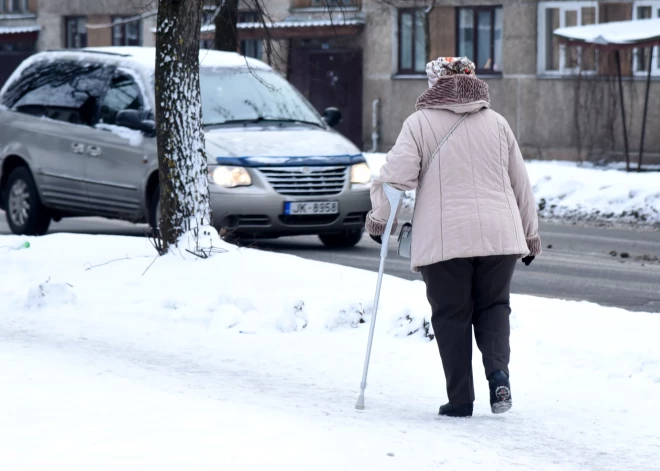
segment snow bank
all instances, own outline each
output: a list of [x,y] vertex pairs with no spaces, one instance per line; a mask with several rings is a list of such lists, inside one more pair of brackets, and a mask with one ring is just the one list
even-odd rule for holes
[[476,414],[470,421],[436,417],[437,407],[445,401],[444,380],[435,342],[430,340],[429,311],[423,283],[385,277],[364,412],[355,411],[377,274],[288,256],[242,249],[220,242],[220,252],[205,260],[176,253],[159,258],[144,238],[57,234],[28,240],[14,236],[0,236],[0,369],[3,381],[0,390],[0,469],[134,470],[155,469],[260,469],[265,465],[291,470],[424,469],[654,470],[660,457],[660,410],[656,404],[660,389],[660,317],[583,303],[513,296],[511,363],[514,409],[503,416],[491,416],[480,358],[474,355]]
[[542,217],[599,222],[612,222],[648,225],[660,228],[660,172],[627,173],[618,169],[600,168],[589,165],[579,166],[574,163],[562,162],[546,162],[536,161],[526,163]]
[[[12,274],[11,280],[1,281],[0,292],[4,305],[16,310],[35,306],[67,316],[75,316],[80,311],[89,313],[85,317],[120,324],[140,318],[158,322],[215,327],[222,325],[251,333],[331,330],[356,327],[371,314],[373,273],[276,254],[240,249],[218,240],[213,244],[217,251],[227,251],[205,260],[198,259],[184,249],[195,249],[183,243],[177,254],[157,258],[151,244],[146,239],[60,234],[31,240],[31,248],[17,251],[9,249],[25,240],[8,236],[0,239],[1,266]],[[410,282],[389,277],[385,282],[381,316],[397,331],[400,318],[414,312],[416,318],[423,318],[427,307],[424,297],[417,297],[417,302],[401,304],[400,293],[410,289]],[[112,316],[97,306],[112,306]],[[419,282],[412,285],[422,292],[423,286]]]
[[[632,224],[660,228],[660,171],[640,173],[626,173],[621,166],[616,164],[606,167],[598,167],[588,164],[580,166],[571,162],[543,161],[526,161],[527,168],[539,208],[540,217],[582,222]],[[375,175],[379,175],[380,167],[384,164],[386,154],[364,154]],[[405,204],[410,207],[414,206],[414,192],[407,192]]]

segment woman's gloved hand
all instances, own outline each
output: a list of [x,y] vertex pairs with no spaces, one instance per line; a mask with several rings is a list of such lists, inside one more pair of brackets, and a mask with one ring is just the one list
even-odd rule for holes
[[522,258],[522,262],[527,266],[529,266],[535,258],[535,256],[531,256],[532,255]]
[[370,238],[379,244],[382,244],[382,236],[378,235],[375,235],[369,234]]

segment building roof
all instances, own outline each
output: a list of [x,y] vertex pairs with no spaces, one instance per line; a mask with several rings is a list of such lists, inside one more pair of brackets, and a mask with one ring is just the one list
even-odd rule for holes
[[592,25],[561,28],[555,30],[554,34],[567,41],[572,42],[591,44],[595,46],[625,46],[629,47],[637,45],[647,45],[654,42],[660,43],[660,19],[645,19],[630,21],[614,22]]
[[38,32],[42,29],[40,25],[26,25],[22,26],[0,26],[0,35],[17,34],[21,34]]
[[[271,29],[298,28],[321,27],[348,26],[361,26],[365,24],[365,20],[361,19],[344,19],[337,18],[333,19],[291,19],[275,22],[265,22],[266,28]],[[237,24],[237,29],[241,30],[262,29],[265,25],[260,22],[242,22]],[[215,32],[215,24],[209,24],[201,26],[201,33]],[[152,28],[151,32],[156,33],[158,28]]]
[[[273,22],[265,22],[265,27],[269,29],[307,28],[312,27],[325,27],[348,26],[360,26],[365,24],[364,19],[345,19],[341,18],[327,19],[299,19],[291,18],[283,21]],[[237,24],[237,29],[247,30],[254,29],[260,29],[264,28],[264,23],[258,22],[245,22]],[[215,32],[215,24],[210,24],[202,26],[202,32]]]

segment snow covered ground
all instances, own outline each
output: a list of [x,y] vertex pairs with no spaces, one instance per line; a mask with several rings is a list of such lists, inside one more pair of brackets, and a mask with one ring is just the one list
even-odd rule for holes
[[144,238],[57,234],[38,238],[0,237],[0,470],[262,470],[426,470],[657,470],[660,459],[660,364],[660,317],[576,302],[513,296],[511,371],[514,409],[500,417],[490,414],[487,385],[477,353],[474,358],[477,400],[473,419],[439,418],[436,409],[446,400],[442,370],[436,346],[424,328],[429,315],[423,283],[385,278],[364,411],[355,411],[376,278],[373,273],[276,254],[234,248],[216,241],[226,251],[204,260],[178,254],[159,258]]
[[[582,222],[630,224],[660,228],[660,171],[641,173],[625,173],[620,165],[614,165],[607,167],[598,167],[588,164],[580,166],[572,162],[542,161],[527,161],[527,167],[539,207],[539,213],[543,218]],[[365,154],[373,172],[377,175],[385,159],[385,154]],[[407,202],[410,206],[414,201],[414,194],[410,193]]]

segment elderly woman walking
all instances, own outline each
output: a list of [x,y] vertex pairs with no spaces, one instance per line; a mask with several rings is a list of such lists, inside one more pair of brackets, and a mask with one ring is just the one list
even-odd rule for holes
[[417,100],[416,112],[408,118],[371,191],[373,209],[368,215],[366,227],[373,239],[380,242],[391,209],[382,187],[384,182],[400,190],[417,190],[411,256],[412,269],[422,273],[432,311],[432,322],[445,374],[449,402],[439,408],[440,416],[471,417],[475,398],[472,371],[472,329],[481,353],[490,390],[490,404],[493,413],[507,412],[513,405],[509,380],[510,286],[516,263],[521,258],[527,266],[541,251],[536,205],[522,156],[515,138],[506,120],[490,108],[488,85],[475,76],[473,63],[466,58],[440,58],[428,64],[429,89]]

